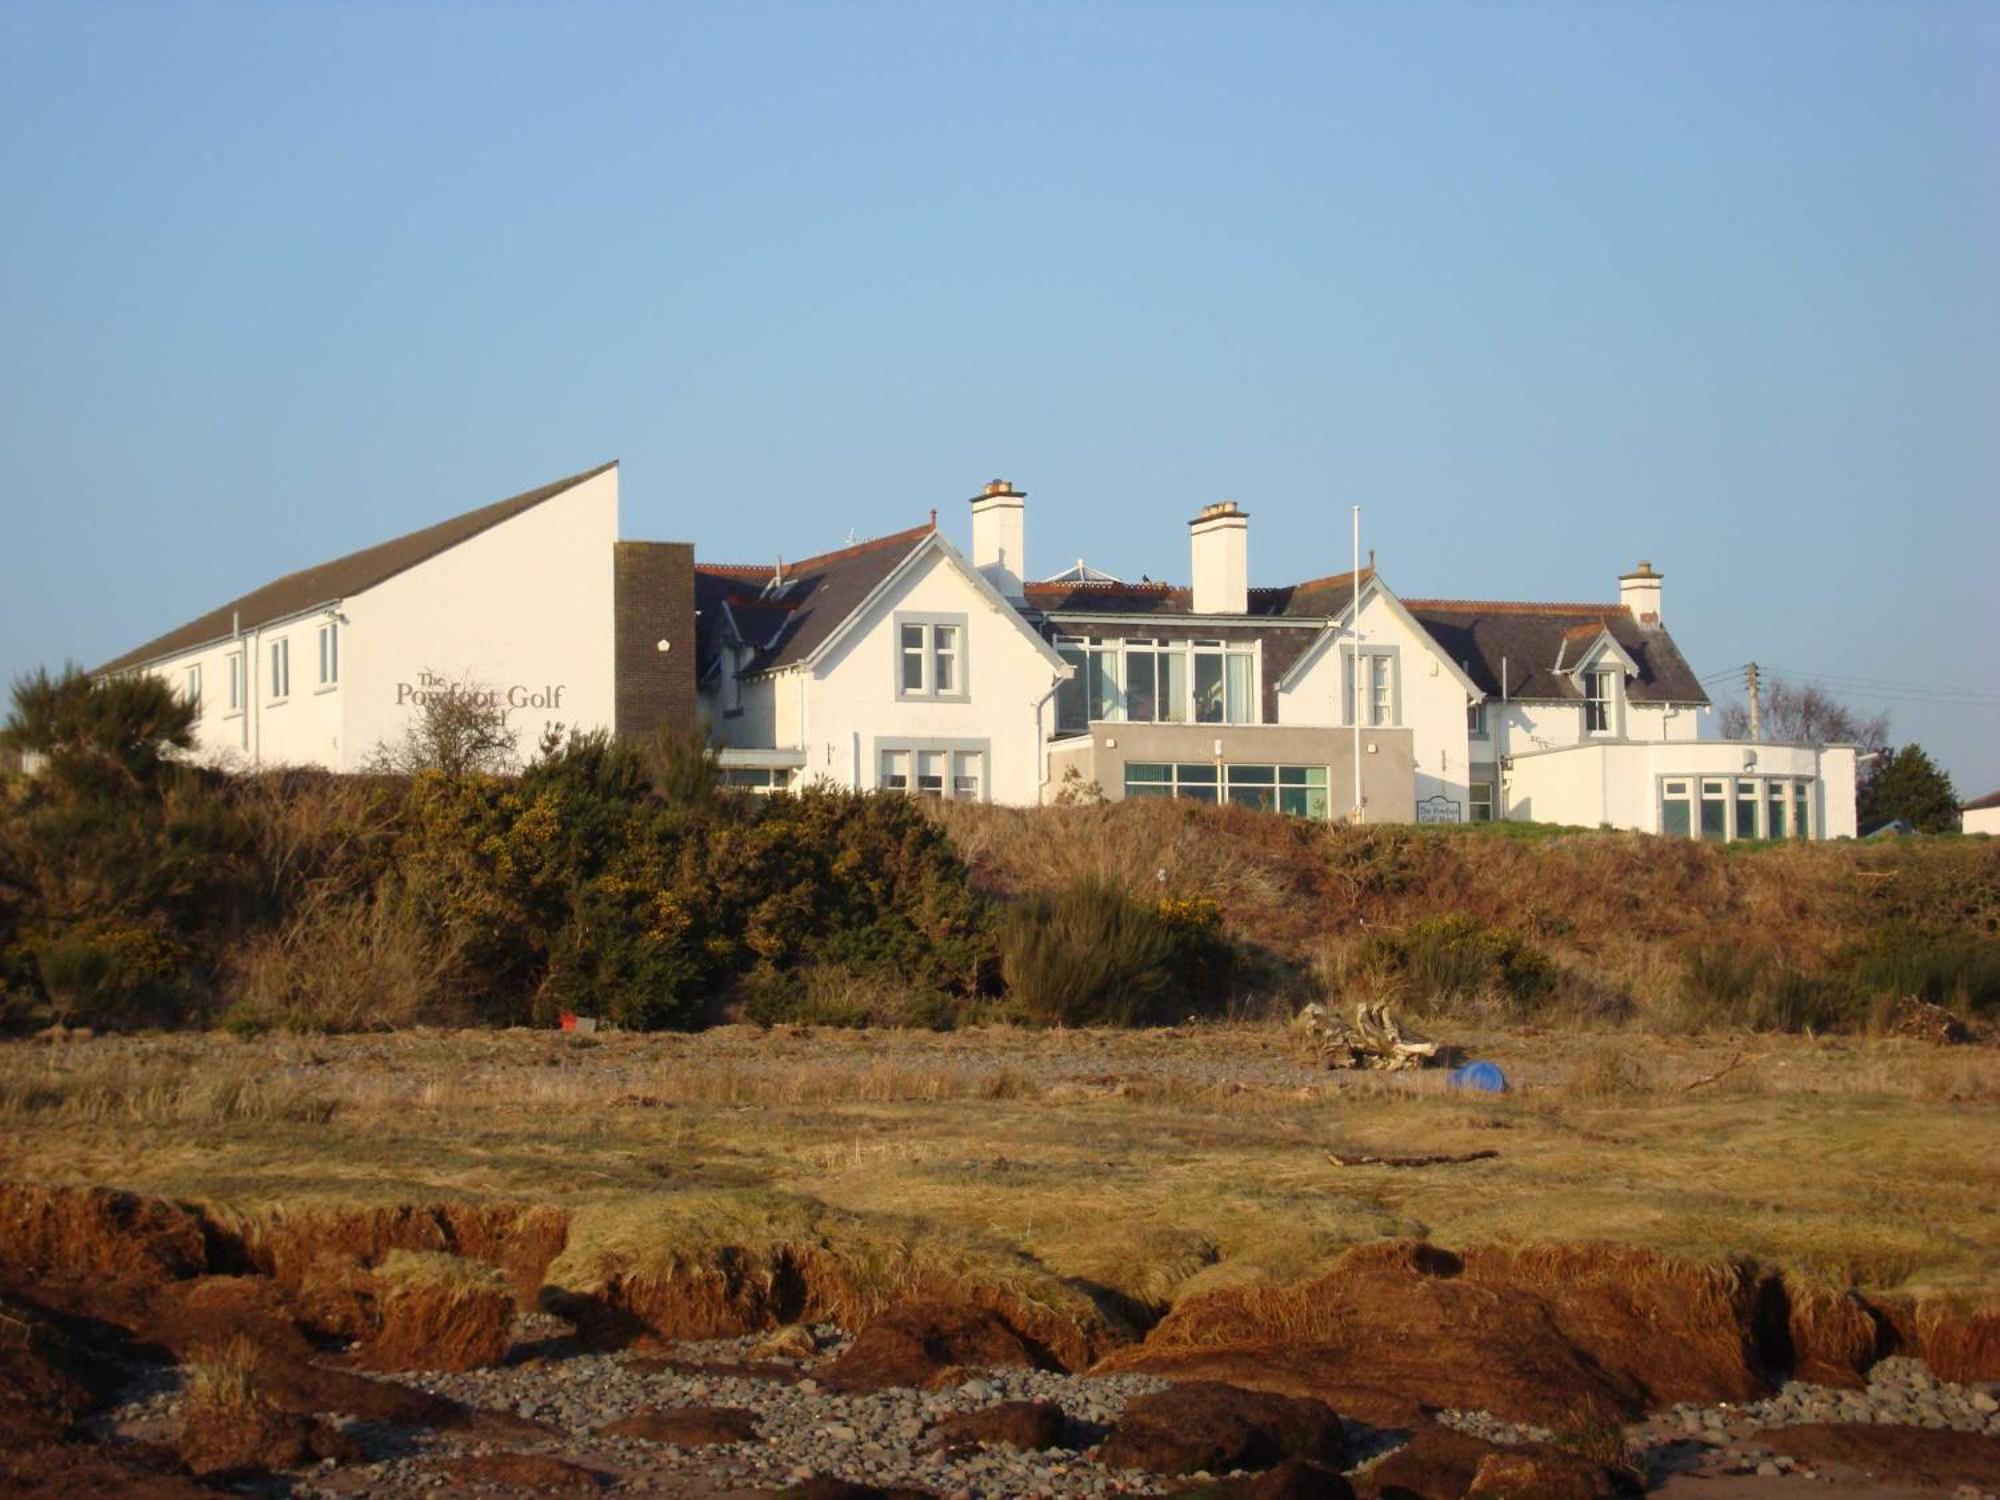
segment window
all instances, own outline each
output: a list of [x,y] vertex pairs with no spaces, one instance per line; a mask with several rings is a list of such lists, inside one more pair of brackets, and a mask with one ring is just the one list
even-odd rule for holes
[[1327,767],[1231,763],[1219,768],[1212,763],[1129,763],[1125,767],[1125,794],[1126,798],[1169,797],[1212,803],[1224,800],[1234,805],[1323,820],[1329,815]]
[[1684,779],[1670,779],[1662,782],[1661,828],[1663,833],[1688,838],[1692,833],[1691,800],[1691,783]]
[[1136,722],[1186,723],[1189,713],[1188,651],[1185,643],[1139,639],[1125,642],[1126,719]]
[[1782,780],[1774,779],[1766,782],[1766,802],[1767,820],[1765,826],[1765,837],[1774,839],[1785,838],[1787,827],[1788,784]]
[[1349,648],[1345,657],[1347,723],[1363,722],[1372,727],[1390,727],[1398,722],[1399,660],[1396,652],[1364,650],[1360,656],[1359,684],[1357,689],[1354,652]]
[[1493,783],[1489,781],[1472,781],[1469,786],[1469,822],[1484,822],[1493,820]]
[[1486,701],[1482,699],[1467,706],[1467,731],[1469,736],[1475,738],[1488,738],[1487,709]]
[[200,664],[193,664],[186,669],[185,700],[198,718],[203,712],[202,670]]
[[955,748],[949,741],[939,745],[881,748],[878,753],[878,786],[881,790],[909,793],[932,798],[976,801],[985,799],[984,749]]
[[1793,815],[1791,837],[1802,839],[1810,836],[1810,781],[1801,779],[1793,783]]
[[788,789],[791,774],[789,770],[746,767],[721,767],[720,782],[725,789],[761,796]]
[[318,656],[318,685],[322,687],[336,685],[339,677],[338,638],[338,622],[329,621],[318,628],[317,634]]
[[1759,786],[1755,779],[1739,779],[1736,783],[1736,795],[1733,837],[1739,840],[1758,838]]
[[1114,721],[1123,718],[1119,674],[1119,650],[1116,642],[1102,643],[1093,642],[1089,650],[1087,685],[1088,716],[1091,722]]
[[959,677],[958,664],[960,652],[959,628],[952,625],[939,624],[932,627],[932,679],[933,691],[942,696],[959,692]]
[[1607,668],[1594,668],[1584,674],[1586,695],[1585,710],[1585,731],[1592,734],[1607,734],[1613,731],[1613,696],[1615,689],[1615,672]]
[[963,617],[897,617],[895,631],[897,650],[896,683],[898,698],[934,698],[964,700],[967,683],[966,648],[966,628]]
[[240,651],[227,656],[227,706],[230,713],[239,712],[243,709],[244,686],[243,676],[244,658]]
[[1703,779],[1701,783],[1700,834],[1704,840],[1722,841],[1727,837],[1726,814],[1726,798],[1727,784],[1720,780]]
[[1073,669],[1070,676],[1059,683],[1056,698],[1056,727],[1059,734],[1083,733],[1088,727],[1086,687],[1088,655],[1086,642],[1074,640],[1060,640],[1057,644],[1058,656]]
[[286,639],[273,642],[270,648],[270,697],[274,700],[283,700],[289,696],[289,644]]
[[909,777],[911,752],[904,750],[885,750],[881,752],[879,784],[882,789],[894,791],[908,791],[910,787]]
[[953,800],[976,801],[983,800],[983,753],[976,751],[953,751],[952,756],[952,780],[950,795]]

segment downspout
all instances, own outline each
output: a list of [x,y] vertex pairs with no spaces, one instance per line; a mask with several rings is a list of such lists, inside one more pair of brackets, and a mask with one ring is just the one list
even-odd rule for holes
[[1038,780],[1038,805],[1045,805],[1047,801],[1047,789],[1050,783],[1050,762],[1049,737],[1044,728],[1044,711],[1057,693],[1065,676],[1059,675],[1051,679],[1050,687],[1033,702]]

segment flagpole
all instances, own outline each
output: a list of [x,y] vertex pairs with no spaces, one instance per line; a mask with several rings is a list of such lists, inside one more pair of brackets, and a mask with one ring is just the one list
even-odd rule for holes
[[1360,505],[1352,505],[1352,598],[1353,662],[1351,671],[1352,693],[1350,710],[1353,723],[1353,818],[1356,823],[1366,823],[1363,792],[1361,727],[1364,665],[1361,653]]

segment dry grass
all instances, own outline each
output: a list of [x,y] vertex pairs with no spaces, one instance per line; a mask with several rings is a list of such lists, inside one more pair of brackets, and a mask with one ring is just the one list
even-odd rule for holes
[[[1113,1295],[1154,1312],[1201,1288],[1298,1280],[1353,1244],[1417,1235],[1454,1248],[1602,1241],[1702,1259],[1740,1252],[1831,1286],[1991,1301],[2000,1286],[2000,1054],[1873,1041],[1758,1038],[1751,1062],[1690,1093],[1738,1052],[1738,1042],[1504,1034],[1451,1038],[1504,1066],[1519,1087],[1501,1098],[1449,1093],[1438,1074],[1343,1077],[1305,1067],[1280,1026],[1224,1024],[1141,1033],[981,1030],[952,1033],[722,1029],[696,1036],[412,1032],[391,1037],[139,1038],[0,1046],[0,1178],[47,1183],[100,1183],[224,1205],[235,1212],[459,1200],[545,1204],[569,1215],[570,1243],[550,1277],[562,1284],[709,1265],[716,1250],[831,1257],[853,1310],[940,1275],[970,1275],[1052,1309]],[[1327,1150],[1406,1154],[1498,1149],[1490,1162],[1412,1171],[1328,1166]]]
[[253,1341],[241,1333],[197,1349],[190,1363],[186,1396],[186,1409],[189,1420],[236,1422],[248,1419],[259,1410],[258,1353]]

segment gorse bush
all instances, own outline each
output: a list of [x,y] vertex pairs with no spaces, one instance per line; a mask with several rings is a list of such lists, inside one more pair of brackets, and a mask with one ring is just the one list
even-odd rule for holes
[[1192,1011],[1215,1011],[1225,1002],[1230,956],[1214,903],[1170,898],[1147,904],[1102,881],[1084,880],[1053,893],[1033,895],[1015,904],[1000,920],[1001,969],[1011,1001],[1023,1019],[1050,1025],[1134,1025],[1179,1020]]
[[1421,918],[1398,927],[1372,930],[1361,946],[1359,969],[1416,1013],[1443,1015],[1479,1010],[1514,1017],[1532,1012],[1550,997],[1555,985],[1555,972],[1548,960],[1516,935],[1463,914]]

